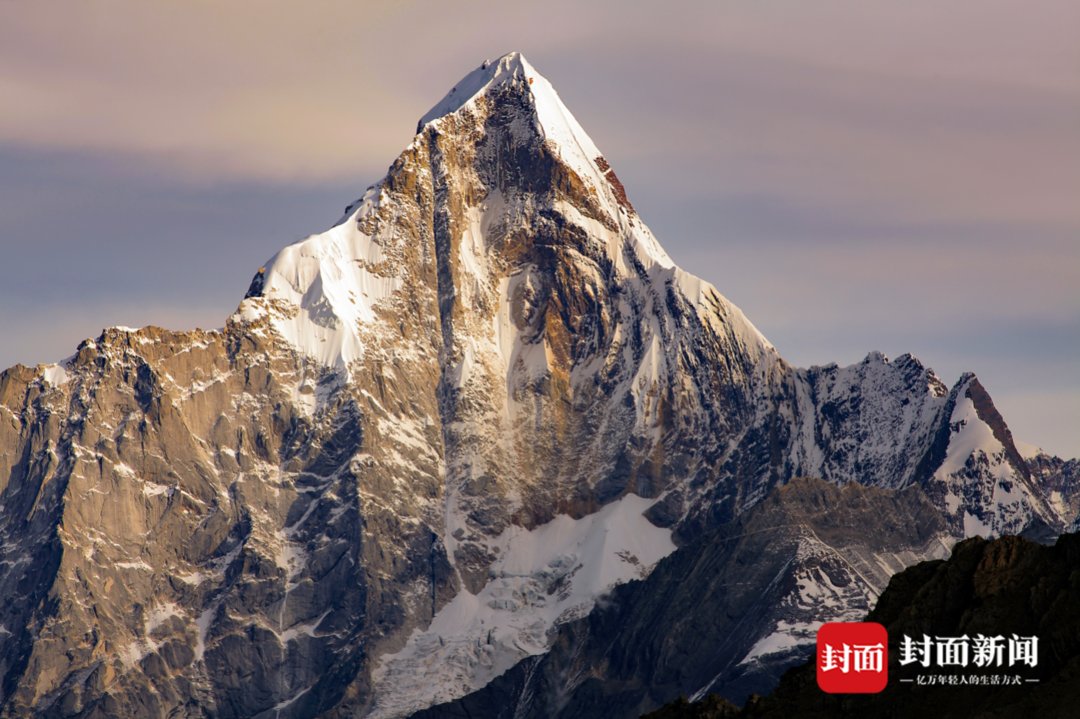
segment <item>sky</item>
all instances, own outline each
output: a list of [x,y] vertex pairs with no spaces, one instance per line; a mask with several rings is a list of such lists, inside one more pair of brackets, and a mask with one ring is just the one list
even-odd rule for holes
[[1080,42],[1080,3],[1060,1],[940,0],[843,0],[628,4],[615,1],[528,3],[343,2],[86,0],[79,3],[0,2],[0,366],[58,361],[107,326],[219,327],[236,307],[256,269],[282,246],[324,229],[385,170],[411,139],[418,118],[481,60],[519,49],[548,79],[618,172],[636,208],[677,263],[712,282],[796,365],[858,362],[869,350],[914,354],[951,384],[964,371],[976,371],[1018,438],[1064,456],[1080,457]]

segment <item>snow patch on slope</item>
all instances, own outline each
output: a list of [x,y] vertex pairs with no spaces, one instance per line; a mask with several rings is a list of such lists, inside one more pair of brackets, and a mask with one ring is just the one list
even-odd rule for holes
[[[389,297],[403,285],[402,277],[381,274],[376,267],[384,258],[378,241],[361,232],[356,221],[343,221],[329,230],[288,246],[275,255],[260,272],[262,279],[258,296],[245,299],[237,313],[245,321],[254,321],[265,313],[271,325],[290,345],[327,366],[344,367],[363,355],[362,327],[375,321],[379,302]],[[382,191],[377,185],[367,193],[349,220],[368,215],[377,207]]]
[[763,637],[756,642],[739,664],[748,664],[759,661],[765,657],[788,654],[803,649],[815,641],[817,631],[823,622],[792,622],[782,619],[777,622],[772,633]]
[[991,427],[981,419],[972,399],[964,392],[958,396],[950,421],[952,431],[944,460],[934,475],[935,481],[945,484],[945,505],[949,511],[957,514],[965,536],[991,537],[1019,529],[1035,512],[1035,499],[1025,481],[1008,460],[1005,448],[995,436]]
[[59,387],[65,385],[69,380],[69,376],[63,364],[52,364],[44,367],[43,374],[45,381],[54,386]]
[[647,576],[658,561],[675,550],[670,530],[654,526],[642,514],[656,501],[628,494],[591,515],[575,520],[564,514],[530,531],[513,525],[493,541],[490,548],[500,557],[491,568],[491,581],[476,595],[464,590],[438,612],[427,629],[415,631],[401,651],[381,658],[373,673],[375,703],[370,717],[400,717],[422,708],[458,698],[482,687],[525,657],[547,651],[556,626],[589,613],[599,597],[618,584]]
[[[938,475],[943,477],[963,471],[968,460],[974,453],[980,452],[989,457],[1002,453],[1004,448],[994,436],[991,428],[979,418],[973,402],[969,397],[963,396],[958,398],[950,421],[953,426],[959,428],[951,436],[946,456],[938,471]],[[1008,465],[996,464],[996,474],[1001,477],[1007,477]]]

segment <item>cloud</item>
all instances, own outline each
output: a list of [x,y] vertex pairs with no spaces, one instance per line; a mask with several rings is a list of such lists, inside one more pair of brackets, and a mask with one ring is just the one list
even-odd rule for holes
[[5,98],[5,112],[0,118],[0,137],[10,145],[127,155],[199,180],[244,179],[299,181],[349,175],[370,151],[384,168],[410,136],[408,123],[394,123],[403,112],[416,113],[408,93],[395,92],[383,85],[378,54],[351,40],[362,30],[373,35],[384,11],[355,4],[323,5],[333,16],[311,11],[320,3],[299,6],[281,3],[183,3],[93,2],[74,5],[24,4],[8,13],[0,33],[0,58],[7,69],[0,90]]
[[[718,285],[796,362],[855,361],[867,350],[914,351],[942,370],[990,368],[994,396],[1080,391],[1076,374],[1055,363],[1059,337],[1080,314],[1080,203],[1080,43],[1080,4],[1051,0],[1029,8],[1004,0],[899,3],[885,0],[779,0],[767,3],[679,2],[631,7],[619,2],[521,4],[256,0],[168,2],[4,3],[0,0],[0,98],[0,248],[0,313],[9,355],[25,362],[60,350],[49,338],[92,323],[155,321],[149,315],[123,316],[123,307],[151,307],[182,325],[223,320],[258,264],[281,246],[336,219],[339,208],[378,178],[410,139],[416,120],[479,60],[520,48],[553,83],[618,171],[636,206],[676,260]],[[1037,418],[1023,435],[1037,442]],[[1006,348],[1015,366],[997,361]]]

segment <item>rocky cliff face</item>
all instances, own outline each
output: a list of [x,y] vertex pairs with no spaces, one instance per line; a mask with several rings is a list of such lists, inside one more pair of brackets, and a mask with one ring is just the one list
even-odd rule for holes
[[[1080,561],[1080,537],[1074,534],[1062,536],[1053,547],[1042,546],[1013,536],[987,541],[977,537],[958,544],[948,560],[922,563],[896,575],[867,619],[884,624],[889,632],[889,684],[882,693],[871,695],[828,695],[817,688],[813,662],[792,669],[769,696],[754,698],[741,710],[716,699],[698,704],[674,703],[648,716],[658,719],[695,719],[793,717],[864,717],[868,716],[923,717],[931,707],[935,716],[958,717],[1071,716],[1080,697],[1077,681],[1080,670],[1080,635],[1074,611],[1078,601],[1075,569]],[[900,681],[921,671],[918,663],[903,668],[899,663],[899,637],[996,635],[1038,636],[1038,664],[1035,668],[1023,667],[1023,677],[1030,680],[1019,686],[956,685],[932,686]],[[939,673],[1003,673],[994,667],[963,672],[946,668]]]
[[[967,376],[950,391],[915,359],[872,356],[854,368],[792,369],[734,305],[711,286],[674,266],[634,210],[613,170],[544,79],[517,53],[474,70],[420,121],[416,138],[332,229],[285,248],[259,269],[239,309],[219,332],[110,329],[59,365],[11,368],[0,377],[0,701],[7,716],[398,716],[468,695],[526,658],[547,653],[562,626],[586,616],[610,588],[643,577],[678,547],[737,519],[790,479],[803,474],[874,487],[923,489],[952,534],[1013,531],[1035,524],[1055,532],[1075,517],[1077,500],[1049,457],[1035,472],[1019,454],[985,391]],[[729,658],[774,634],[766,621]],[[888,572],[916,557],[897,549]],[[802,538],[803,559],[812,563],[816,545]],[[867,597],[875,579],[851,595]]]
[[[359,568],[381,561],[379,546],[364,542],[363,523],[378,521],[369,511],[361,520],[356,477],[362,436],[350,420],[361,415],[353,395],[336,394],[332,412],[310,415],[296,393],[306,383],[318,390],[321,377],[290,353],[276,351],[255,336],[236,333],[171,333],[149,328],[136,332],[109,330],[98,341],[84,343],[62,373],[6,372],[0,385],[5,397],[20,400],[22,421],[3,424],[4,458],[11,470],[3,490],[6,612],[2,654],[8,661],[4,703],[8,714],[163,716],[178,708],[224,716],[252,716],[307,688],[314,708],[325,686],[340,696],[343,678],[322,674],[334,665],[346,672],[362,660],[367,634],[402,621],[397,599],[386,596],[388,585],[403,573],[439,576],[437,566],[386,567],[386,578],[365,575]],[[401,531],[397,541],[407,545],[415,536]],[[10,621],[12,609],[26,619],[21,625]]]
[[548,654],[526,660],[476,693],[417,714],[415,719],[559,717],[636,717],[682,695],[697,698],[716,692],[741,702],[751,693],[770,690],[787,667],[805,660],[823,617],[843,621],[858,621],[870,610],[893,574],[923,557],[946,557],[950,543],[945,521],[921,491],[913,487],[899,492],[849,484],[841,488],[819,480],[797,479],[776,490],[736,520],[696,538],[659,563],[647,579],[616,588],[588,617],[562,625]]

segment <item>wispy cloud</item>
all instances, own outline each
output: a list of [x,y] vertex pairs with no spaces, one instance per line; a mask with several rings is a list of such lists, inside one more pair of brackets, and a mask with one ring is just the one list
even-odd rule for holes
[[679,2],[630,7],[614,0],[525,4],[247,0],[226,3],[92,0],[84,3],[0,3],[0,326],[9,342],[0,359],[56,358],[55,337],[85,333],[98,307],[102,323],[153,321],[119,309],[150,308],[175,326],[224,320],[257,265],[278,247],[335,219],[340,208],[380,175],[409,140],[417,118],[481,58],[520,48],[550,79],[617,169],[636,205],[674,257],[717,284],[796,362],[855,359],[866,349],[915,350],[938,369],[989,369],[991,393],[1010,398],[1009,422],[1030,441],[1053,433],[1058,451],[1080,454],[1080,415],[1065,432],[1054,393],[1080,393],[1080,376],[1060,365],[1061,339],[1080,315],[1080,54],[1080,4],[1055,0],[1028,7],[1009,1],[782,0],[767,3]]

